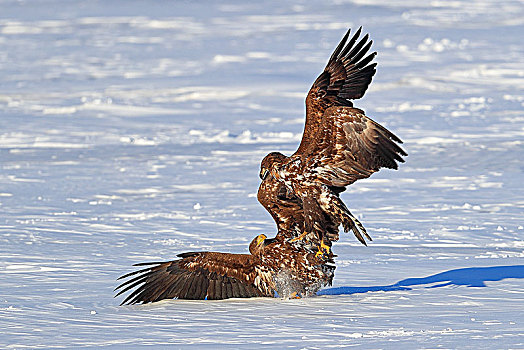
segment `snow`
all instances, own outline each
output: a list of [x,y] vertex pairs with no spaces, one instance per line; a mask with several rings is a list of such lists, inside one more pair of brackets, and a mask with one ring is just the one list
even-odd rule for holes
[[[524,101],[523,2],[515,0],[398,1],[354,0],[343,1],[191,2],[78,1],[50,0],[20,1],[2,0],[0,19],[0,260],[0,348],[172,347],[283,348],[311,349],[324,348],[524,348],[524,186]],[[319,296],[297,300],[259,299],[212,301],[163,301],[152,305],[121,307],[113,295],[117,277],[132,270],[131,263],[172,259],[183,251],[208,250],[242,253],[255,235],[275,233],[274,223],[256,199],[260,161],[269,151],[294,152],[301,138],[305,94],[347,28],[361,25],[370,33],[377,51],[378,71],[366,96],[355,104],[402,139],[409,155],[398,171],[385,170],[351,186],[342,198],[374,238],[369,247],[362,246],[350,235],[343,235],[333,250],[338,256],[333,288],[325,288]]]

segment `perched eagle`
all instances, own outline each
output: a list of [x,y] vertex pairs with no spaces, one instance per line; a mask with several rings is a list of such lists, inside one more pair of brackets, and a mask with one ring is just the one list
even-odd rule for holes
[[[368,55],[372,42],[367,33],[360,41],[361,27],[357,32],[349,39],[350,29],[345,35],[331,56],[325,69],[315,81],[306,98],[306,122],[302,140],[296,152],[288,157],[278,152],[269,153],[261,162],[260,178],[264,181],[271,181],[263,186],[274,192],[268,195],[259,192],[258,197],[263,199],[284,193],[287,198],[293,198],[295,205],[300,205],[304,224],[298,239],[308,241],[312,240],[320,242],[319,255],[330,251],[331,242],[338,239],[338,226],[342,224],[345,232],[352,230],[360,242],[366,245],[365,238],[371,240],[362,224],[352,215],[338,195],[356,180],[366,178],[383,167],[395,169],[407,154],[397,143],[403,143],[398,137],[365,115],[364,111],[353,107],[351,100],[362,98],[376,71],[376,63],[371,63],[376,55],[376,51]],[[285,228],[286,223],[298,216],[298,212],[275,210],[268,204],[261,201],[280,227]],[[333,234],[333,225],[337,228]],[[280,204],[284,203],[281,195]]]
[[301,249],[301,245],[287,240],[279,235],[269,240],[265,235],[258,235],[249,246],[250,254],[235,254],[212,252],[193,252],[178,254],[179,259],[165,262],[139,263],[134,266],[149,266],[124,275],[118,279],[130,278],[114,289],[120,290],[115,296],[132,290],[121,304],[149,303],[166,299],[205,299],[209,300],[252,297],[274,297],[276,293],[283,298],[306,296],[313,294],[323,286],[331,284],[335,267],[332,260],[323,256],[318,256],[306,249]]

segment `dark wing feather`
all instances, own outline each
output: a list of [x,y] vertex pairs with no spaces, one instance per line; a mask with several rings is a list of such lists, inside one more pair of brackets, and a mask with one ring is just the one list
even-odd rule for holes
[[321,120],[326,109],[332,106],[354,106],[350,100],[359,99],[364,95],[376,71],[376,63],[371,63],[377,52],[367,54],[372,44],[367,34],[359,41],[358,39],[362,31],[361,26],[349,40],[350,29],[345,35],[331,56],[324,70],[316,80],[310,90],[306,99],[306,122],[303,137],[299,148],[295,154],[303,153],[315,139],[320,127]]
[[258,266],[259,260],[251,255],[243,254],[233,254],[209,252],[193,252],[180,254],[181,259],[167,262],[145,263],[135,265],[141,266],[148,265],[148,268],[126,274],[118,279],[134,276],[121,284],[115,290],[119,290],[116,297],[130,290],[133,290],[124,300],[122,304],[146,303],[175,298],[184,299],[221,299],[230,298],[272,296],[267,275],[261,274]]
[[311,149],[311,153],[304,156],[313,167],[305,170],[314,173],[321,182],[329,186],[345,187],[359,179],[366,178],[383,167],[394,169],[398,168],[398,162],[404,162],[402,157],[408,154],[396,143],[403,143],[399,138],[382,126],[364,115],[363,111],[355,108],[347,107],[330,107],[324,114],[322,124],[323,128]]

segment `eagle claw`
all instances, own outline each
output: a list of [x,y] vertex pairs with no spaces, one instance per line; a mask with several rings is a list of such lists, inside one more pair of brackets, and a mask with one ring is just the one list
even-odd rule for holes
[[321,245],[320,245],[316,254],[315,255],[317,258],[324,255],[325,254],[330,254],[331,252],[330,247],[327,245],[322,241],[321,240]]

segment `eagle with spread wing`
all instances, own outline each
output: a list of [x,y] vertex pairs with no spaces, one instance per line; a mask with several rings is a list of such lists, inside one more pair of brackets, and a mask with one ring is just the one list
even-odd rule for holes
[[187,299],[221,299],[237,297],[272,297],[276,293],[284,297],[313,294],[324,285],[331,284],[334,270],[333,255],[330,249],[332,242],[338,240],[338,227],[342,224],[347,233],[350,229],[362,243],[366,244],[364,237],[371,239],[362,225],[349,211],[339,197],[346,187],[359,179],[366,178],[383,167],[395,169],[407,154],[396,144],[402,141],[389,131],[366,116],[362,110],[353,107],[351,100],[362,98],[375,72],[376,63],[371,63],[377,53],[367,54],[372,43],[366,34],[360,41],[361,28],[350,39],[348,31],[329,60],[327,66],[314,83],[306,99],[306,123],[303,138],[297,151],[289,157],[275,151],[262,159],[260,175],[262,181],[258,193],[258,200],[274,218],[278,229],[276,237],[270,240],[264,235],[257,236],[249,246],[250,254],[235,254],[212,252],[194,252],[179,254],[177,259],[172,261],[135,264],[146,267],[119,277],[127,280],[117,287],[118,295],[130,291],[122,304],[146,303],[172,298]]
[[[351,100],[362,98],[376,71],[376,63],[372,63],[377,52],[368,53],[372,43],[368,34],[359,40],[363,28],[359,28],[351,38],[349,29],[331,56],[324,70],[315,81],[306,98],[306,122],[302,140],[296,152],[289,157],[277,152],[270,153],[261,162],[260,174],[264,187],[270,190],[269,194],[259,193],[258,198],[275,220],[280,230],[286,230],[290,221],[295,222],[296,216],[303,215],[303,227],[299,225],[301,233],[294,239],[317,243],[319,256],[330,252],[331,243],[338,239],[338,228],[341,224],[346,232],[352,231],[360,242],[366,246],[366,239],[371,240],[364,227],[351,213],[339,196],[353,182],[370,176],[381,168],[397,169],[399,164],[407,154],[399,145],[402,141],[387,129],[365,115],[364,111],[353,107]],[[300,215],[295,209],[289,210],[281,208],[285,198],[292,198],[295,206],[300,206]],[[274,198],[278,199],[279,205],[274,204]]]
[[313,294],[323,286],[331,284],[335,267],[332,260],[326,257],[319,257],[309,250],[301,249],[300,245],[288,241],[279,235],[270,240],[264,235],[258,235],[251,243],[249,247],[250,254],[236,254],[213,252],[191,252],[179,254],[180,259],[164,262],[140,263],[134,266],[148,266],[142,269],[123,275],[118,279],[128,279],[114,289],[119,291],[115,297],[132,290],[121,304],[149,303],[166,299],[181,299],[212,300],[232,298],[261,297],[272,297],[276,294],[283,298],[307,296]]

